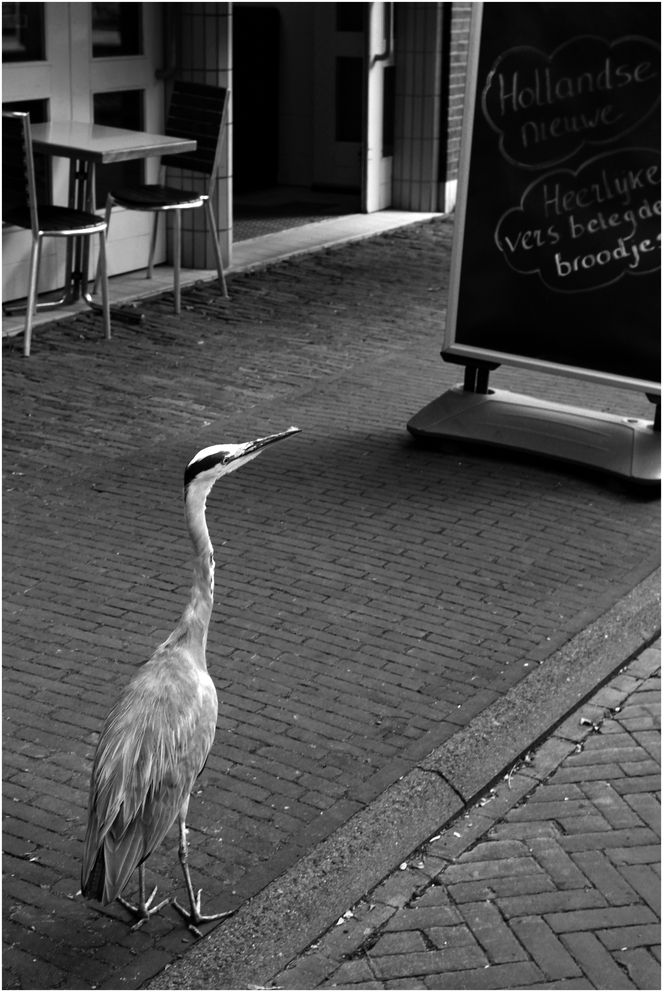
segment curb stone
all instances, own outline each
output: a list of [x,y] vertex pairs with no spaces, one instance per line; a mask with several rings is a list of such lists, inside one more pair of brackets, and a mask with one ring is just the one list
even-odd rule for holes
[[[655,648],[647,648],[621,669],[608,687],[601,689],[563,721],[549,738],[519,761],[477,804],[445,826],[383,883],[353,906],[294,963],[276,975],[268,987],[275,989],[382,987],[381,965],[370,957],[371,967],[363,960],[371,951],[383,961],[396,960],[419,948],[412,947],[416,927],[441,927],[468,922],[492,956],[488,977],[476,971],[450,972],[456,984],[445,984],[441,974],[430,987],[417,978],[399,979],[398,988],[509,988],[528,987],[591,988],[581,971],[595,982],[597,988],[658,988],[657,978],[648,973],[655,963],[643,948],[623,948],[611,955],[592,932],[566,933],[564,941],[582,968],[570,957],[560,942],[553,938],[554,956],[545,958],[552,945],[546,924],[534,917],[522,917],[513,924],[518,940],[491,902],[472,901],[457,908],[444,905],[444,880],[437,885],[435,878],[453,865],[473,867],[463,856],[474,848],[477,858],[484,848],[507,858],[523,846],[519,840],[491,840],[489,844],[480,843],[492,829],[558,770],[568,756],[580,752],[599,730],[604,719],[617,714],[642,685],[661,668],[660,638]],[[585,862],[576,854],[586,878],[551,838],[540,836],[528,838],[528,849],[558,882],[586,886],[590,878],[601,884],[626,888],[623,876],[613,870],[598,851],[585,851]],[[569,976],[576,975],[583,984],[538,985],[542,977],[529,962],[524,962],[519,940],[534,957],[542,953],[549,979],[558,967]],[[416,902],[432,908],[406,908],[409,929],[400,929],[397,910]],[[645,899],[660,916],[660,896],[643,890]],[[613,902],[629,904],[629,893],[620,893]],[[636,923],[633,904],[628,907],[628,919]],[[581,879],[568,882],[572,871]],[[568,887],[569,909],[574,891]]]
[[[457,734],[314,849],[192,949],[144,987],[152,989],[238,989],[265,986],[320,935],[430,837],[455,819],[470,803],[516,765],[519,759],[566,719],[621,668],[647,648],[660,633],[660,571],[653,573],[606,613],[547,659],[540,667],[474,720],[470,728]],[[562,761],[578,743],[574,739],[567,744],[544,742],[537,774]],[[529,774],[511,775],[510,783],[515,802],[533,788],[538,779]],[[483,816],[468,833],[468,846],[487,828]],[[494,741],[495,715],[501,715],[499,748]],[[456,856],[457,852],[452,843],[443,856]],[[404,894],[394,896],[397,905],[408,901]],[[429,875],[419,876],[423,885]],[[402,881],[407,891],[409,877]]]

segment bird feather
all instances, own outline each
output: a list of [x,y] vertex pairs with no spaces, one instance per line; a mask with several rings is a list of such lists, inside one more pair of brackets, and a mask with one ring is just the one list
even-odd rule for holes
[[[216,690],[207,672],[191,658],[187,637],[178,640],[172,635],[132,679],[109,714],[101,732],[91,776],[89,818],[83,862],[83,894],[107,904],[119,895],[134,871],[162,841],[190,796],[194,783],[204,766],[213,742],[218,705]],[[102,849],[105,878],[102,894],[97,876],[100,870],[99,856]]]

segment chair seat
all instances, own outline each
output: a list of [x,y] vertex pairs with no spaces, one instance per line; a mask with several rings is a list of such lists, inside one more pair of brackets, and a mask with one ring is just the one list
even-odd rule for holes
[[[106,226],[105,220],[94,214],[70,208],[50,205],[40,205],[38,211],[39,232],[50,234],[63,234],[70,231],[77,231],[95,233],[104,230]],[[3,211],[3,221],[27,229],[32,227],[30,211],[29,207],[20,207]]]
[[111,197],[119,205],[129,209],[148,210],[168,209],[182,205],[199,206],[207,198],[205,194],[201,194],[190,190],[180,189],[155,184],[111,189]]
[[[106,219],[110,229],[112,211],[115,205],[134,211],[144,211],[152,214],[152,231],[146,277],[151,280],[158,241],[158,227],[161,217],[172,216],[172,249],[174,308],[176,315],[181,312],[180,274],[183,238],[182,225],[184,211],[193,208],[202,208],[203,218],[213,248],[217,270],[224,297],[228,296],[223,269],[223,261],[212,199],[220,166],[225,135],[229,91],[224,88],[174,79],[172,85],[170,106],[164,130],[165,135],[185,138],[196,142],[194,151],[161,157],[158,183],[129,184],[111,189],[106,198]],[[167,169],[172,167],[177,170],[170,181],[183,184],[185,189],[164,185],[169,180]],[[207,236],[204,253],[196,251],[197,265],[207,256]],[[197,178],[180,178],[180,174],[195,173]],[[185,187],[193,183],[194,189]]]

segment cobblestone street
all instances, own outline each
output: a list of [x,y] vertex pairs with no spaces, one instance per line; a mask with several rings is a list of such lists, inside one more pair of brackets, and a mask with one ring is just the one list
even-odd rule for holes
[[443,830],[348,912],[289,969],[274,978],[274,989],[660,989],[660,642],[646,651],[572,716],[461,818]]
[[[207,658],[220,700],[216,740],[189,810],[192,874],[208,912],[242,908],[358,818],[438,748],[457,739],[512,691],[557,664],[557,653],[628,599],[629,620],[610,626],[604,676],[615,672],[660,633],[659,616],[632,591],[654,586],[659,560],[660,493],[542,460],[452,445],[443,450],[417,445],[405,430],[411,416],[462,377],[439,359],[450,258],[451,222],[441,219],[230,278],[228,301],[209,283],[184,291],[182,316],[173,315],[171,294],[140,303],[146,318],[139,326],[114,322],[112,341],[104,341],[99,320],[88,314],[38,330],[30,359],[21,357],[21,337],[4,342],[4,988],[138,988],[175,972],[163,970],[199,947],[170,906],[134,934],[120,905],[102,909],[77,895],[89,776],[98,730],[120,689],[174,627],[188,595],[192,555],[182,516],[181,483],[184,465],[204,445],[256,438],[297,424],[303,433],[219,484],[208,502],[208,520],[217,562],[215,602]],[[627,416],[651,417],[644,395],[502,367],[490,381],[503,388]],[[183,893],[175,830],[147,863],[147,880],[165,897]],[[634,866],[625,871],[605,855],[638,902],[610,903],[610,913],[651,912]],[[310,934],[303,926],[288,961],[348,908],[330,896]],[[615,806],[601,814],[612,831],[617,809],[652,829],[650,814],[620,792],[612,777]],[[525,844],[515,809],[495,844]],[[602,943],[635,988],[639,944],[621,961]],[[590,855],[564,848],[566,857],[595,884]],[[536,717],[543,735],[561,689]],[[368,957],[352,959],[356,984],[366,980]],[[582,934],[553,931],[567,954]],[[396,864],[385,864],[359,894],[372,890]],[[590,734],[582,758],[607,734]],[[517,963],[545,970],[530,952]],[[401,980],[384,972],[371,972],[370,981]],[[203,933],[229,934],[232,920]],[[584,657],[568,677],[583,679]],[[405,855],[433,834],[414,837]]]

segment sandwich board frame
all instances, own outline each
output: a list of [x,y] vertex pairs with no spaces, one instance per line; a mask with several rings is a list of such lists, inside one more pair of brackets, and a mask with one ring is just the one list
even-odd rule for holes
[[[425,408],[407,426],[414,436],[463,438],[549,454],[646,481],[660,480],[659,422],[620,418],[488,389],[488,371],[507,364],[644,392],[660,411],[660,126],[660,49],[651,26],[645,35],[637,31],[639,21],[648,25],[653,4],[603,4],[474,3],[472,13],[448,307],[442,358],[466,366],[465,382]],[[563,34],[564,15],[574,31]]]

